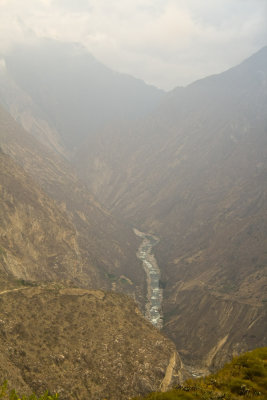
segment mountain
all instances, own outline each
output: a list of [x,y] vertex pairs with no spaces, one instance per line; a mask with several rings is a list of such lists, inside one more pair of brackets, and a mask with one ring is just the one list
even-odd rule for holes
[[[102,129],[105,125],[118,120],[133,120],[139,118],[151,111],[159,104],[164,92],[158,89],[130,76],[112,71],[99,62],[84,48],[77,44],[62,43],[54,40],[42,39],[30,45],[17,46],[3,57],[8,77],[14,82],[16,86],[30,97],[36,108],[40,109],[48,124],[58,132],[61,141],[69,152],[80,146],[85,138],[92,136],[94,132]],[[38,115],[33,107],[32,112],[33,116]]]
[[[79,284],[86,287],[90,281],[90,287],[112,289],[126,292],[134,296],[142,307],[144,303],[145,282],[143,269],[136,257],[138,242],[131,228],[116,219],[98,203],[76,176],[68,162],[62,157],[41,144],[30,134],[24,131],[11,117],[4,109],[0,107],[0,141],[3,151],[11,157],[18,163],[45,194],[53,200],[57,207],[66,217],[77,234],[78,252],[83,255],[83,263],[77,263],[87,278],[81,278]],[[17,183],[14,175],[14,181],[10,187],[16,190],[16,186],[23,187],[19,179]],[[48,253],[56,253],[56,249],[51,240],[51,245],[55,250],[47,249]],[[36,227],[36,236],[43,236]],[[31,206],[25,203],[25,208]],[[15,201],[20,199],[15,196]],[[27,236],[27,231],[23,234]]]
[[[88,263],[93,266],[98,287],[119,290],[132,294],[143,308],[146,292],[144,272],[136,258],[138,242],[131,228],[157,236],[160,240],[154,250],[161,272],[160,284],[163,291],[163,332],[174,341],[185,365],[199,373],[204,373],[220,366],[235,354],[259,346],[266,346],[266,336],[267,194],[267,84],[267,51],[266,47],[239,65],[221,74],[212,76],[166,94],[126,76],[112,72],[97,62],[83,49],[78,46],[45,40],[33,45],[19,47],[5,56],[4,90],[2,103],[28,129],[31,135],[23,130],[0,108],[0,139],[3,150],[25,169],[30,176],[67,216],[77,233],[77,242]],[[43,134],[33,129],[34,121],[45,128]],[[23,121],[23,109],[33,125],[27,127]],[[33,136],[45,143],[47,137],[48,148],[37,141]]]
[[153,233],[160,237],[160,242],[155,251],[162,273],[164,328],[165,333],[174,340],[186,363],[212,368],[217,367],[230,358],[232,354],[266,344],[266,328],[267,206],[267,84],[267,46],[239,65],[221,74],[212,76],[168,93],[155,113],[134,125],[118,124],[104,130],[78,152],[75,162],[81,176],[107,208],[117,215],[143,231]]
[[154,390],[160,390],[171,360],[176,359],[167,383],[179,383],[181,363],[173,343],[163,336],[141,315],[133,301],[121,294],[92,290],[65,288],[58,285],[31,287],[26,286],[4,292],[0,290],[0,308],[1,312],[0,329],[0,378],[8,380],[10,386],[15,387],[18,392],[30,393],[35,392],[39,394],[48,389],[51,393],[58,392],[61,400],[74,399],[125,399]]

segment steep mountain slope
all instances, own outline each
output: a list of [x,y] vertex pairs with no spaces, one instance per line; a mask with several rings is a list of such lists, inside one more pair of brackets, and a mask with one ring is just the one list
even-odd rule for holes
[[[67,161],[39,143],[22,129],[18,125],[7,112],[0,108],[0,142],[3,150],[19,163],[40,187],[57,202],[61,210],[68,214],[69,219],[79,234],[77,238],[80,250],[86,259],[87,264],[93,266],[99,279],[93,283],[98,287],[112,288],[134,294],[141,305],[144,296],[145,284],[144,272],[136,257],[137,241],[131,229],[114,219],[88,192],[75,175]],[[84,272],[90,275],[91,271],[85,266]]]
[[73,225],[64,211],[59,209],[53,200],[48,197],[18,165],[8,156],[0,152],[0,258],[2,290],[4,288],[3,283],[8,283],[10,276],[25,280],[65,280],[77,283],[82,281],[84,285],[92,286],[92,282],[98,282],[97,271],[87,260],[85,254],[81,252],[78,243],[78,235]]
[[143,231],[149,231],[158,235],[161,240],[155,251],[162,270],[162,284],[164,288],[164,299],[165,331],[175,342],[187,362],[212,367],[222,363],[234,352],[266,344],[266,328],[267,204],[267,47],[263,49],[240,65],[222,74],[206,78],[185,88],[179,88],[168,95],[165,102],[156,113],[133,127],[119,126],[105,131],[79,152],[76,161],[80,174],[109,209],[118,215],[126,218]]
[[0,310],[1,314],[0,329],[0,379],[8,379],[11,387],[15,387],[20,392],[42,392],[47,389],[52,392],[58,392],[61,399],[125,399],[154,390],[159,390],[171,358],[175,355],[176,360],[173,371],[174,379],[169,381],[174,384],[179,382],[181,364],[173,343],[166,339],[141,316],[134,303],[124,295],[79,289],[50,287],[34,288],[25,287],[20,290],[0,293]]
[[153,110],[158,104],[164,92],[132,77],[112,71],[94,59],[86,49],[76,44],[61,43],[56,41],[43,39],[31,45],[19,46],[15,48],[10,53],[5,55],[5,60],[8,73],[18,86],[27,93],[46,116],[46,120],[58,131],[65,146],[70,150],[79,146],[84,139],[110,122],[122,119],[127,120],[133,120]]

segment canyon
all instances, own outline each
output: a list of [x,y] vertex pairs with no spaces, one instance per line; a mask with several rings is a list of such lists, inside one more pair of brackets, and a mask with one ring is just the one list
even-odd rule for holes
[[[122,74],[113,73],[99,63],[81,47],[71,44],[43,40],[37,45],[23,45],[5,56],[5,67],[0,70],[0,155],[1,167],[0,288],[4,298],[10,298],[10,319],[16,303],[22,300],[25,314],[30,318],[29,298],[37,299],[39,312],[52,303],[62,311],[62,325],[68,322],[68,311],[64,307],[65,299],[85,324],[84,314],[95,324],[100,319],[104,324],[92,332],[93,338],[108,333],[102,341],[109,347],[115,338],[116,324],[125,326],[122,335],[125,354],[128,338],[132,344],[132,357],[123,361],[121,368],[125,375],[137,374],[138,390],[134,391],[128,379],[121,394],[118,381],[112,390],[120,399],[164,388],[191,375],[201,375],[218,369],[234,355],[266,344],[267,320],[266,298],[267,276],[267,84],[267,47],[262,49],[239,65],[229,70],[166,93]],[[20,319],[15,350],[8,362],[22,388],[37,388],[32,374],[23,377],[17,368],[24,356],[20,355],[20,330],[32,336]],[[116,356],[117,346],[110,358],[104,358],[103,374],[98,375],[81,389],[96,390],[97,396],[108,395],[109,368]],[[148,377],[141,383],[143,371],[139,364],[134,370],[134,359],[141,345],[135,325],[144,339],[147,334],[153,343],[147,352]],[[106,298],[109,324],[105,324],[100,305],[90,312],[83,303],[83,298]],[[119,323],[111,312],[113,304],[122,319]],[[68,372],[76,362],[70,349]],[[61,333],[66,346],[77,346]],[[34,350],[29,348],[29,363],[34,363]],[[62,361],[54,359],[52,364],[56,372]],[[157,368],[157,356],[162,350],[164,357]],[[7,347],[12,335],[5,330],[2,337],[7,337]],[[86,364],[92,355],[78,356]],[[127,319],[137,318],[127,330]],[[60,331],[50,309],[47,319],[52,319]],[[96,295],[78,290],[97,290]],[[152,324],[144,319],[138,308]]]

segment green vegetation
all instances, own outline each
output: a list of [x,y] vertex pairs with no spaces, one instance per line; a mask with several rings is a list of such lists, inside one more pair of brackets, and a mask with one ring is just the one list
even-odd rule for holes
[[255,400],[267,400],[267,346],[244,354],[233,359],[231,363],[227,364],[217,373],[204,378],[188,380],[183,384],[172,390],[165,393],[152,393],[145,397],[144,400]]
[[125,278],[121,278],[119,279],[120,283],[125,284],[129,284],[129,283]]
[[112,281],[116,281],[117,279],[116,275],[115,275],[111,273],[107,273],[106,275],[108,278],[109,279]]
[[48,391],[43,394],[39,396],[35,395],[34,393],[30,395],[21,395],[23,396],[18,395],[16,391],[14,389],[10,390],[9,391],[7,381],[4,381],[2,385],[0,387],[0,399],[3,400],[54,400],[59,399],[59,398],[58,394],[51,395]]
[[30,286],[32,287],[37,286],[39,285],[35,282],[22,279],[17,279],[16,281],[19,286]]

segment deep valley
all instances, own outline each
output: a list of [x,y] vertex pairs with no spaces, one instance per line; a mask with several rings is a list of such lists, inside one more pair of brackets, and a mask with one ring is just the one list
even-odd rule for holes
[[267,46],[240,64],[220,74],[205,78],[184,87],[165,92],[132,77],[109,70],[79,45],[44,39],[31,44],[22,43],[5,55],[0,72],[0,380],[7,379],[11,386],[28,395],[33,391],[39,394],[47,390],[59,393],[61,399],[127,399],[157,391],[164,392],[190,378],[214,373],[234,356],[267,345]]

